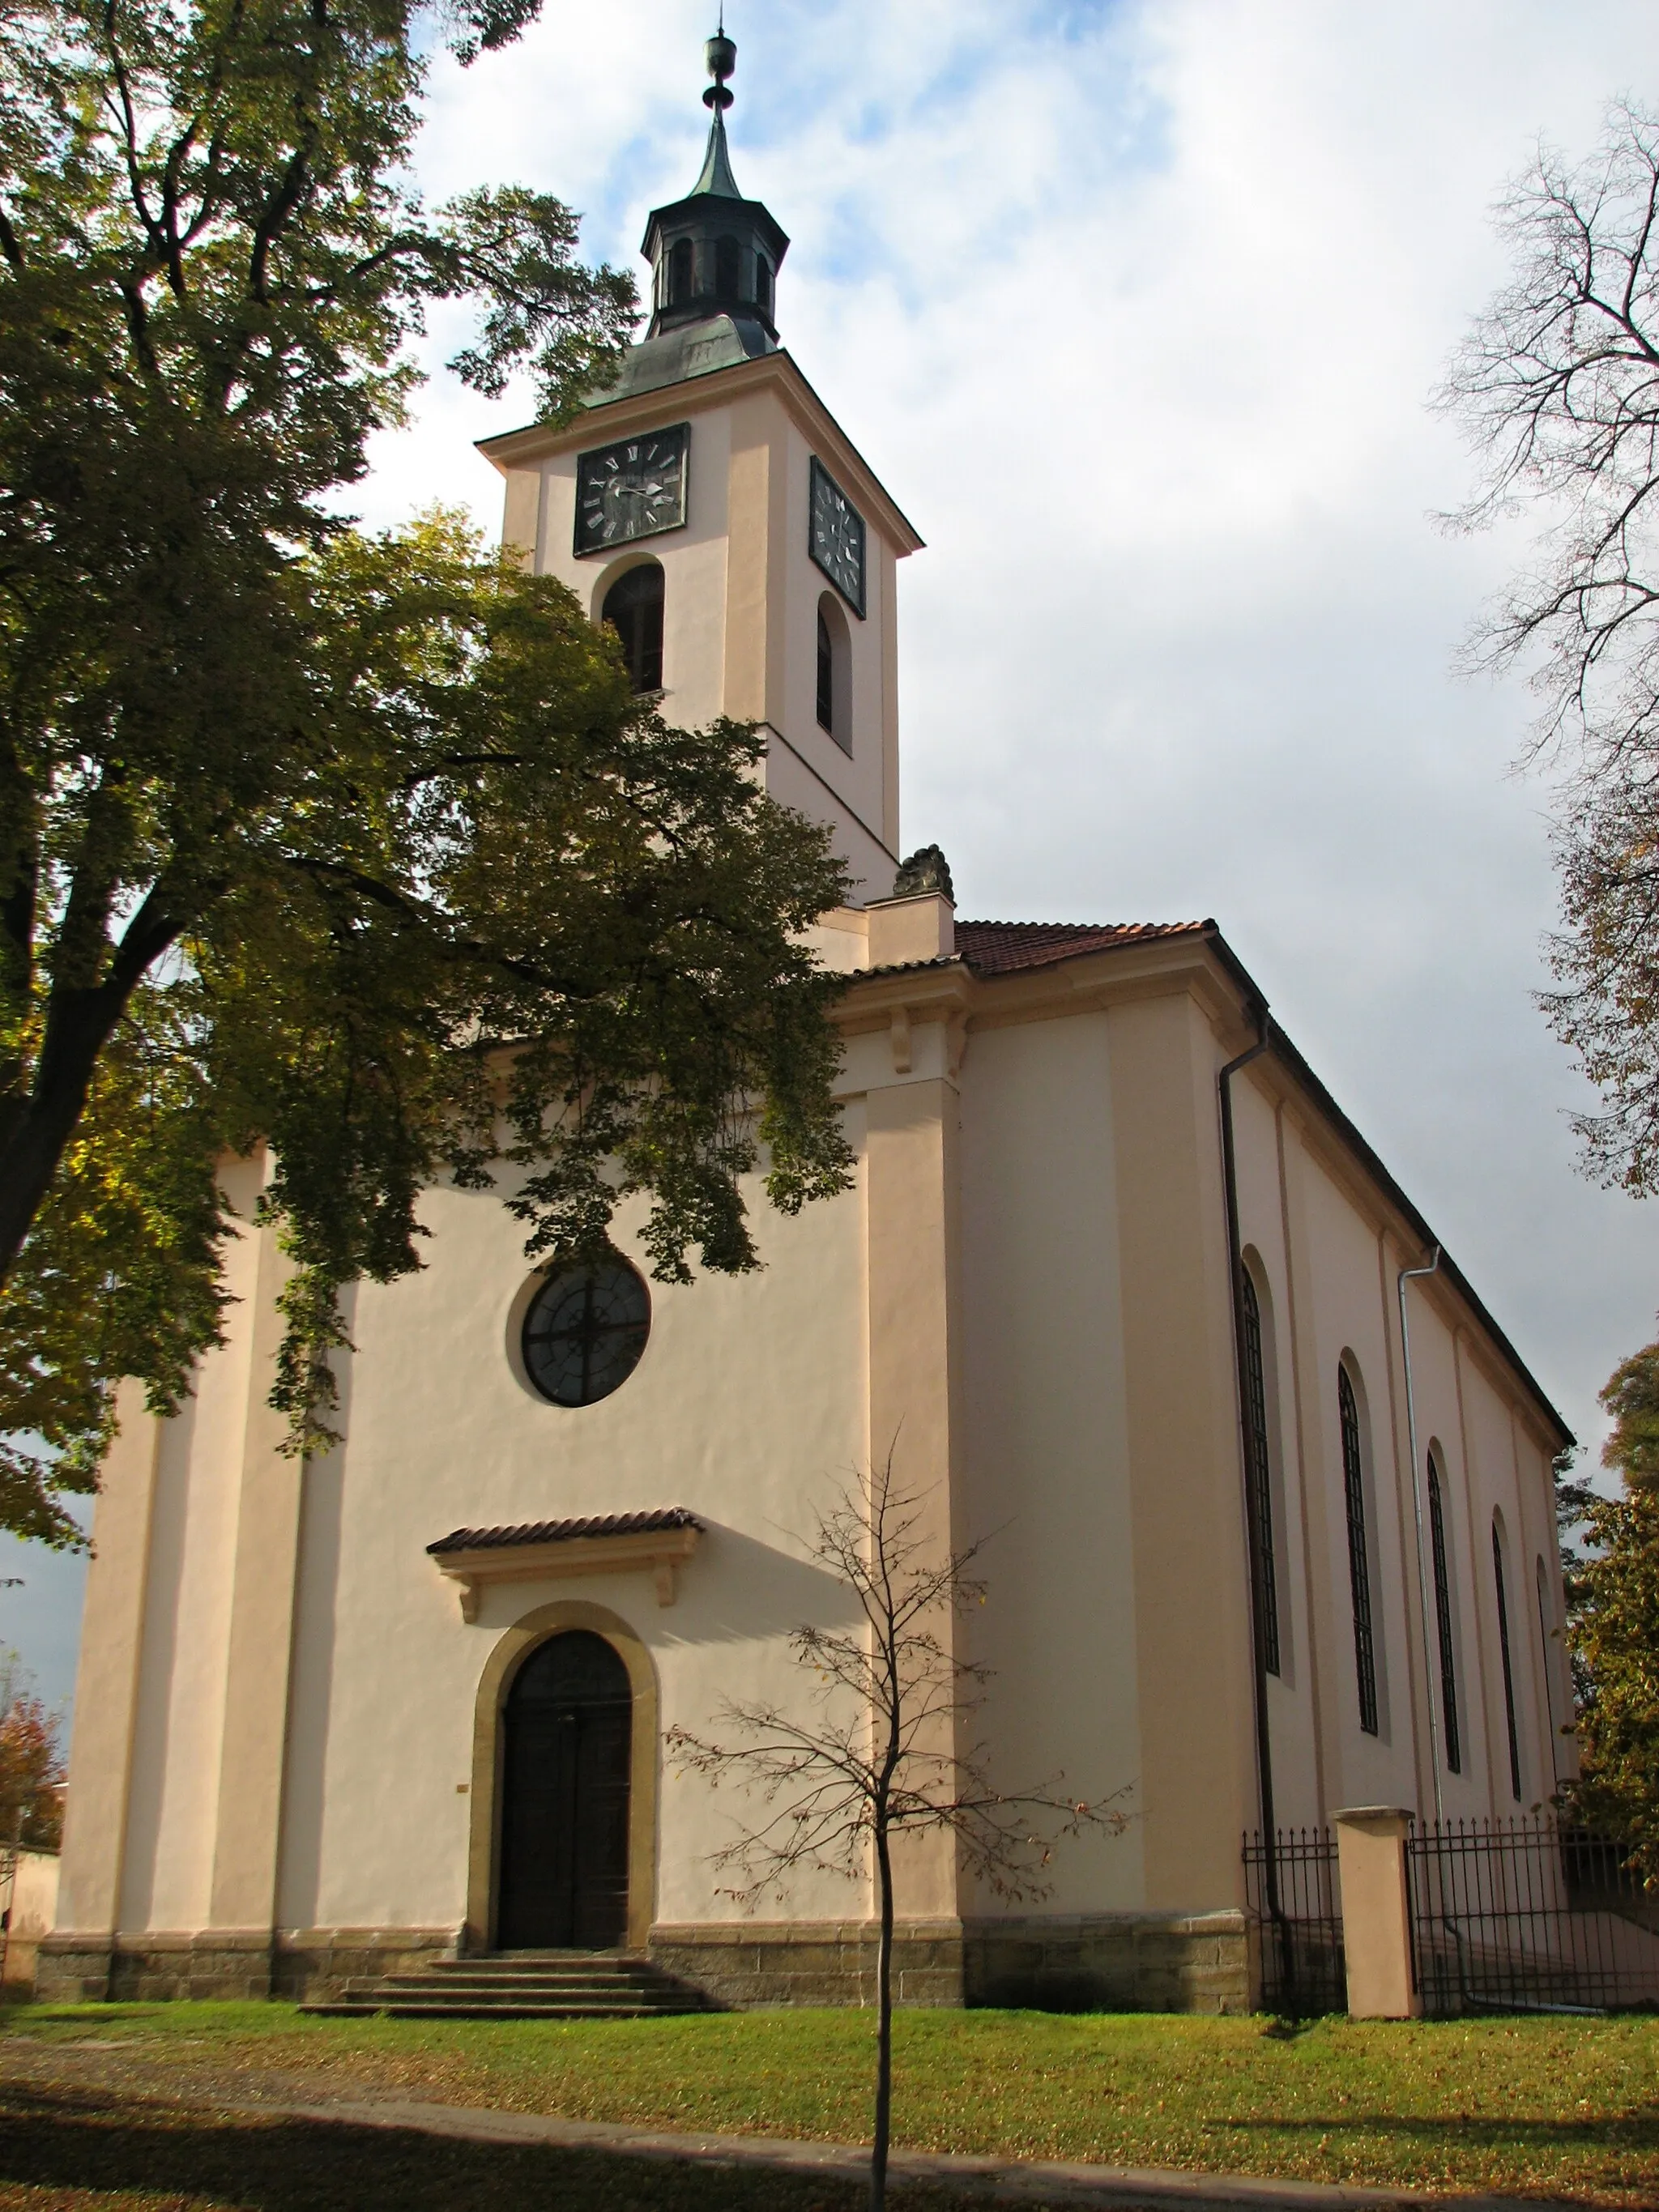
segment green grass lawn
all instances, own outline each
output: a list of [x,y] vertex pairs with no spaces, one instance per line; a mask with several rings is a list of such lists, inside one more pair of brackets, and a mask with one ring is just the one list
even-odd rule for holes
[[[1425,2024],[1322,2022],[1289,2034],[1261,2020],[931,2011],[901,2014],[896,2027],[895,2143],[927,2148],[1659,2204],[1659,2021],[1498,2020]],[[872,2022],[859,2011],[799,2011],[605,2023],[313,2021],[282,2005],[173,2005],[26,2008],[5,2017],[3,2053],[95,2042],[125,2091],[201,2097],[236,2084],[300,2100],[380,2094],[667,2127],[857,2142],[867,2139]],[[126,2154],[179,2168],[178,2148],[161,2140],[180,2119],[99,2118],[15,2114],[0,2135],[0,2207],[150,2204],[151,2197],[16,2194],[53,2183],[53,2173],[19,2163],[17,2120],[34,2150],[56,2125],[131,2138]],[[560,2205],[744,2206],[752,2200],[734,2175],[629,2173],[601,2159],[592,2169],[624,2194],[559,2193]],[[163,2192],[155,2203],[379,2203],[378,2196],[217,2195],[210,2173],[199,2197]],[[761,2175],[754,2204],[840,2207],[844,2191]],[[536,2162],[552,2154],[429,2146],[414,2163]],[[465,2192],[384,2199],[415,2204],[471,2202]],[[495,2212],[520,2201],[490,2187]],[[227,2145],[249,2128],[223,2124]],[[262,2123],[275,2138],[296,2124]]]

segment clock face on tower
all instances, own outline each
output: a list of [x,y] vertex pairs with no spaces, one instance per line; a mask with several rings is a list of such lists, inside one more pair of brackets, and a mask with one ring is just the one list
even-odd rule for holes
[[577,488],[574,549],[577,556],[602,550],[684,526],[690,423],[681,423],[580,454],[577,460]]
[[811,461],[811,509],[809,549],[812,559],[830,579],[861,620],[866,610],[866,532],[863,519],[815,456]]

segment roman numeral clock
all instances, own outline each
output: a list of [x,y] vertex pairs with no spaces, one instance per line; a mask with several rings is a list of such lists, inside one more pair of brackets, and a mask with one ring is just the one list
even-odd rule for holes
[[816,456],[811,461],[811,487],[809,549],[811,558],[835,585],[861,621],[866,616],[866,526],[862,517]]
[[574,550],[578,556],[616,546],[683,526],[685,522],[690,425],[684,422],[580,453],[577,461],[577,492]]

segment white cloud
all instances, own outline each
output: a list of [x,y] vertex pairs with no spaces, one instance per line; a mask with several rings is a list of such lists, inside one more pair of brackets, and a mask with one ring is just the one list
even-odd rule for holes
[[[1448,540],[1428,519],[1460,498],[1465,465],[1455,436],[1423,404],[1452,342],[1503,270],[1487,210],[1540,131],[1583,148],[1609,95],[1656,86],[1654,15],[1644,0],[1473,0],[1363,10],[1305,0],[1176,0],[1077,7],[945,0],[734,0],[728,23],[741,47],[732,137],[738,176],[794,236],[779,297],[786,342],[931,543],[904,574],[905,832],[945,844],[968,911],[1005,915],[1217,915],[1292,1032],[1413,1193],[1576,1425],[1599,1433],[1592,1394],[1616,1359],[1649,1335],[1659,1288],[1646,1217],[1577,1179],[1564,1113],[1582,1094],[1529,1001],[1552,911],[1540,787],[1505,776],[1528,712],[1525,695],[1451,679],[1451,649],[1521,540]],[[684,0],[617,0],[603,12],[555,12],[515,51],[465,72],[438,63],[422,174],[433,190],[520,175],[588,210],[591,246],[630,264],[647,207],[684,189],[700,159],[702,8]],[[493,409],[437,383],[412,434],[381,443],[364,508],[380,519],[441,492],[496,521],[495,483],[469,442],[528,411],[522,392]]]

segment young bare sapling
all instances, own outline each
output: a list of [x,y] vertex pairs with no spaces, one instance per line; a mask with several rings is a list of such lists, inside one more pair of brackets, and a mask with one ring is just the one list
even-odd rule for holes
[[860,1882],[874,1869],[879,1923],[877,1967],[877,2057],[871,2187],[873,2212],[884,2207],[891,2105],[895,1842],[927,1831],[949,1832],[963,1878],[1012,1903],[1042,1897],[1050,1887],[1047,1872],[1055,1844],[1085,1831],[1121,1833],[1127,1817],[1110,1802],[1087,1802],[1065,1791],[1063,1773],[1030,1789],[1010,1790],[993,1781],[989,1749],[973,1733],[991,1670],[963,1652],[963,1618],[984,1602],[986,1584],[970,1572],[984,1540],[957,1553],[935,1537],[933,1494],[895,1484],[891,1452],[884,1465],[859,1475],[817,1522],[810,1554],[851,1592],[857,1611],[844,1630],[804,1624],[791,1637],[793,1656],[817,1679],[803,1707],[762,1700],[726,1701],[714,1717],[721,1741],[671,1729],[666,1747],[684,1770],[746,1784],[762,1813],[713,1856],[716,1869],[735,1878],[723,1892],[751,1910],[769,1893],[782,1902],[796,1873],[818,1869]]

